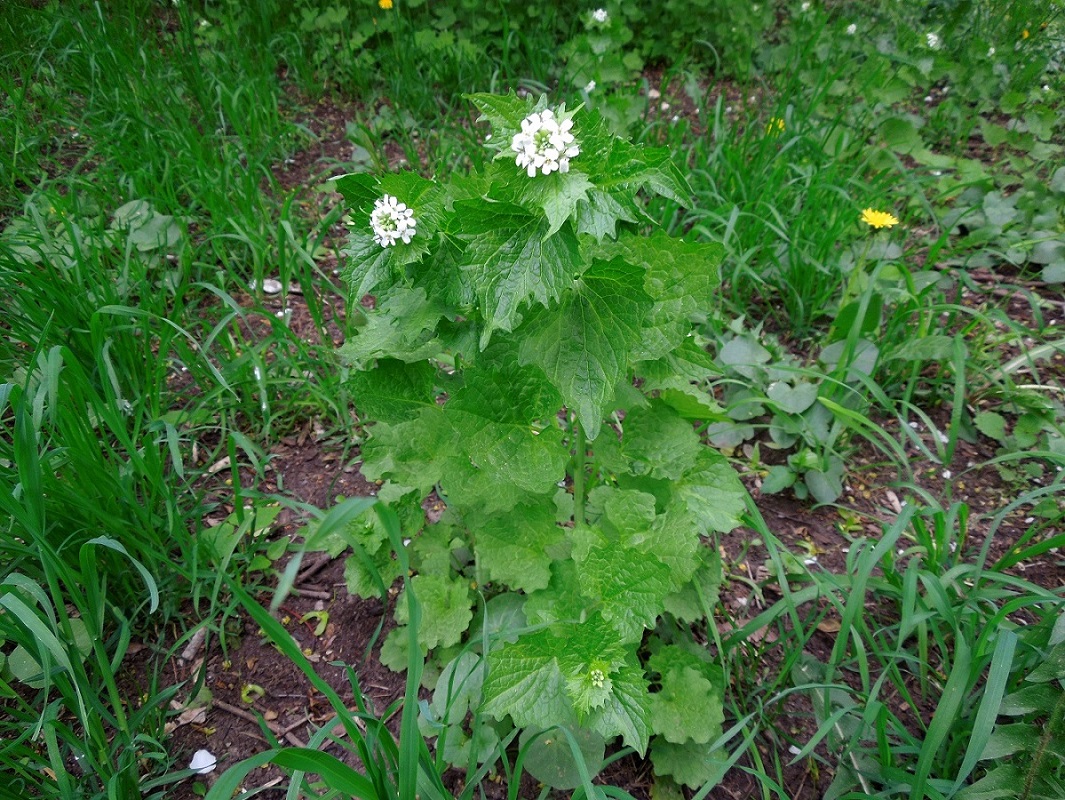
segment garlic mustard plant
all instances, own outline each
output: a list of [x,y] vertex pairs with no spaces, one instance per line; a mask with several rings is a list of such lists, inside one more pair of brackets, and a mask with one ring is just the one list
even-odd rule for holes
[[[343,175],[335,180],[352,214],[344,273],[356,297],[372,292],[376,302],[340,352],[351,368],[352,395],[368,436],[362,447],[362,471],[402,519],[414,574],[409,581],[423,609],[415,632],[417,645],[440,675],[483,674],[471,691],[470,706],[495,719],[500,729],[576,726],[650,754],[660,774],[670,774],[678,758],[711,758],[710,744],[721,735],[722,670],[708,656],[691,656],[692,630],[714,606],[722,569],[714,536],[738,526],[746,492],[726,458],[701,442],[695,423],[723,413],[705,386],[714,364],[695,336],[695,321],[715,303],[722,247],[673,239],[645,214],[642,193],[661,194],[681,206],[690,203],[690,190],[666,148],[642,147],[611,134],[607,123],[595,110],[551,108],[544,99],[475,95],[470,98],[493,129],[484,146],[496,155],[471,174],[430,181],[412,173]],[[370,597],[397,577],[399,560],[372,525],[356,535],[366,558],[349,560],[345,574],[351,591]],[[412,624],[399,602],[396,629],[384,640],[383,661],[405,669]],[[508,621],[499,641],[482,648],[483,609]],[[460,719],[445,722],[448,746],[467,747],[470,731]],[[421,505],[431,494],[447,507],[439,521],[427,524]]]
[[384,247],[389,247],[400,241],[408,245],[416,232],[416,221],[413,215],[413,210],[393,196],[387,194],[376,201],[373,212],[370,217],[370,223],[374,236],[374,240]]
[[551,109],[545,109],[540,112],[531,114],[521,122],[521,130],[513,135],[511,142],[511,150],[517,153],[516,164],[526,170],[529,177],[535,177],[538,171],[545,176],[556,171],[563,173],[569,172],[570,160],[580,154],[580,149],[571,130],[573,126],[572,119],[567,117],[557,118]]

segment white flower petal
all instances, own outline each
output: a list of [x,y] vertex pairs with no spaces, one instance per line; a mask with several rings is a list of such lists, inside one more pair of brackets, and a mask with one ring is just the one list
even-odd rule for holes
[[207,750],[202,749],[195,752],[188,768],[200,774],[207,774],[211,772],[216,768],[217,760],[215,756]]

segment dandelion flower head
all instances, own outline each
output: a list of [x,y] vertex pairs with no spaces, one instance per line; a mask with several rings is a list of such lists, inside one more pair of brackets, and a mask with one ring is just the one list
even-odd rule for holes
[[900,222],[895,216],[889,213],[868,208],[861,213],[860,220],[874,228],[879,229],[892,227]]
[[408,245],[416,232],[416,221],[410,208],[395,197],[387,194],[375,201],[374,208],[370,216],[370,220],[374,241],[386,248],[395,244],[400,241]]
[[521,131],[512,137],[511,149],[516,155],[516,165],[526,170],[529,177],[535,177],[538,172],[546,176],[552,172],[568,173],[570,160],[581,153],[572,131],[572,119],[558,120],[552,110],[546,108],[544,111],[531,114],[521,122]]
[[388,10],[392,9],[393,5],[393,0],[378,0],[379,7],[383,10]]

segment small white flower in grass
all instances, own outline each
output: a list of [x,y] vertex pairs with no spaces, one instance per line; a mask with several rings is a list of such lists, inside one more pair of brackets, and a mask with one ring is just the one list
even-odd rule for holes
[[569,172],[569,160],[579,155],[580,149],[572,133],[572,120],[566,119],[559,121],[552,110],[546,109],[541,112],[531,114],[521,122],[521,131],[513,136],[510,149],[516,153],[516,165],[526,170],[529,177],[535,177],[539,171],[544,176],[556,171],[563,173]]
[[584,88],[584,92],[589,94],[595,90],[597,85],[594,79],[588,82]]
[[941,45],[941,40],[938,34],[934,32],[930,32],[926,34],[926,43],[928,47],[933,50],[938,50]]
[[202,749],[195,752],[190,763],[189,768],[199,774],[207,774],[213,771],[216,767],[217,763],[217,759],[211,752]]
[[811,6],[811,2],[803,2],[801,5],[801,12],[805,12],[809,10]]
[[996,49],[992,46],[988,49],[987,53],[987,57],[993,57],[996,53]]
[[400,241],[408,245],[416,232],[416,221],[413,215],[413,211],[393,196],[386,194],[375,202],[374,209],[369,217],[374,234],[374,241],[384,247],[389,247]]
[[854,22],[846,27],[846,34],[852,36],[856,34],[857,30],[857,26]]
[[609,14],[605,8],[598,8],[592,12],[592,19],[599,24],[606,24],[609,20]]

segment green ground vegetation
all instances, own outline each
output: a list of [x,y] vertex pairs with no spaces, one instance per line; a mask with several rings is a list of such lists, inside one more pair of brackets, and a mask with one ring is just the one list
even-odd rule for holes
[[[369,598],[402,581],[382,659],[409,676],[405,701],[383,711],[362,703],[354,716],[326,686],[361,773],[321,751],[334,737],[327,725],[306,749],[276,747],[222,775],[209,796],[228,799],[256,765],[274,762],[291,774],[289,797],[445,797],[442,774],[454,764],[467,772],[463,800],[495,776],[515,799],[521,774],[584,797],[630,796],[592,778],[633,749],[652,758],[656,798],[703,797],[733,769],[754,775],[762,798],[790,798],[792,766],[826,776],[824,797],[1049,798],[1065,796],[1065,622],[1060,588],[1022,571],[1035,560],[1057,564],[1063,531],[1065,284],[1065,9],[1050,0],[955,0],[893,4],[696,0],[576,7],[553,3],[398,0],[14,2],[0,8],[0,727],[0,766],[19,797],[160,798],[196,779],[163,734],[174,700],[200,688],[168,685],[160,668],[200,629],[224,648],[233,616],[246,613],[310,677],[314,669],[261,602],[261,589],[284,595],[305,552],[348,553],[348,591]],[[324,445],[383,481],[380,504],[353,498],[321,511],[256,489],[279,439],[310,424]],[[752,487],[837,509],[845,569],[831,571],[773,533],[736,475]],[[515,165],[508,145],[528,112],[569,108],[587,160],[533,185]],[[423,238],[378,255],[366,224],[376,196],[412,192]],[[345,153],[287,185],[281,175],[317,151],[323,107],[344,118]],[[875,518],[847,507],[847,486],[870,473],[905,501]],[[719,548],[740,524],[765,573],[741,575]],[[987,472],[1002,489],[991,510],[975,513],[962,487]],[[305,540],[270,537],[280,504],[308,516]],[[450,512],[423,530],[420,502],[436,492]],[[300,301],[301,325],[267,305],[274,291]],[[730,586],[743,586],[752,606],[743,617],[720,601]],[[148,645],[148,666],[129,676],[131,643]],[[836,645],[817,657],[808,645],[827,625]],[[1007,520],[1024,519],[1010,548],[995,546]],[[982,443],[985,460],[957,463],[962,443]],[[782,721],[798,707],[808,716],[800,731]],[[357,305],[367,291],[381,296],[374,310]],[[401,715],[398,739],[384,720]]]

